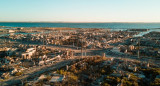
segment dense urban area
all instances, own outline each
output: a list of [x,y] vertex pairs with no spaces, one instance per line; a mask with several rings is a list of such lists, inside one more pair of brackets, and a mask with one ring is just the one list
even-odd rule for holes
[[42,28],[34,27],[30,28],[22,27],[7,27],[1,26],[0,29],[0,86],[160,86],[160,29],[125,29],[117,30],[101,28],[102,29],[92,28]]

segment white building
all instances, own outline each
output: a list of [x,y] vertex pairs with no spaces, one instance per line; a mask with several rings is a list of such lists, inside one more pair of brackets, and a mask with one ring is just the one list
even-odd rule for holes
[[25,59],[31,59],[31,58],[35,53],[36,52],[35,48],[31,48],[27,49],[28,50],[24,53],[22,53],[22,58]]
[[14,33],[16,31],[12,30],[9,30],[9,33]]
[[62,82],[64,80],[65,76],[61,75],[56,75],[54,76],[53,76],[49,82],[52,83],[58,82]]

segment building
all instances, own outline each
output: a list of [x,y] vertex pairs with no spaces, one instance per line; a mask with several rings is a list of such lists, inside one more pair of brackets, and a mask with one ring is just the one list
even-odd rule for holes
[[9,33],[14,33],[16,31],[12,30],[9,30]]
[[58,75],[54,75],[49,82],[52,83],[58,82],[62,82],[64,80],[65,76],[57,74]]
[[36,51],[35,48],[30,48],[28,49],[27,49],[25,53],[22,53],[22,58],[25,59],[31,59],[33,55],[34,55]]

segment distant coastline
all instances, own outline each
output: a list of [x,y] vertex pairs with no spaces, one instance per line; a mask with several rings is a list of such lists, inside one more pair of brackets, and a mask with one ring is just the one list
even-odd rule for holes
[[77,23],[73,22],[75,23],[63,22],[0,22],[0,26],[15,27],[48,27],[55,28],[59,27],[64,28],[100,28],[115,29],[151,29],[160,28],[160,23],[141,23],[143,22],[139,23],[129,23],[131,22],[125,23],[121,22],[121,23],[116,22],[112,23],[113,22],[105,23],[94,23],[96,22],[92,23]]

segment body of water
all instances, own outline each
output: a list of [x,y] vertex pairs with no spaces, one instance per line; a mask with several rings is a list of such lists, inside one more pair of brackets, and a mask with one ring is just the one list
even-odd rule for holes
[[34,23],[30,22],[29,24],[29,22],[27,23],[11,22],[0,22],[0,26],[4,26],[15,27],[63,27],[78,28],[103,28],[118,29],[149,29],[156,28],[160,28],[160,23]]

